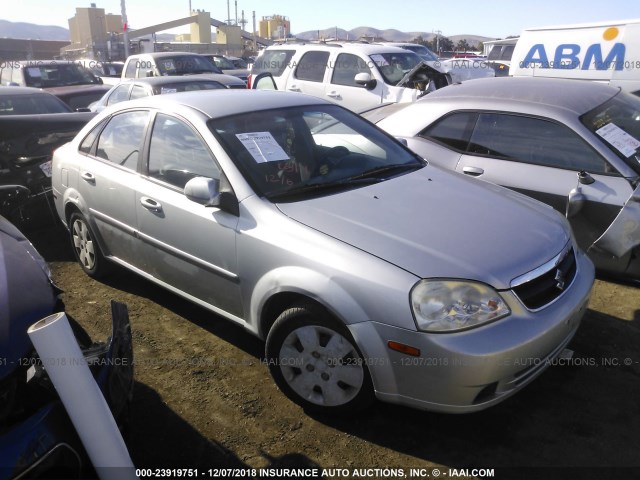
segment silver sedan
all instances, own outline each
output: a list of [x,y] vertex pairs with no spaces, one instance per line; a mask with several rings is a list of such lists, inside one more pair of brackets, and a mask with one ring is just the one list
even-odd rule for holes
[[374,399],[445,412],[465,412],[484,409],[514,394],[537,376],[565,349],[581,322],[594,278],[593,265],[573,241],[567,221],[551,208],[519,194],[432,167],[376,127],[346,109],[314,97],[289,92],[221,90],[156,96],[117,105],[97,116],[73,141],[54,152],[53,185],[57,212],[70,231],[72,247],[85,273],[98,278],[115,262],[245,328],[266,341],[266,357],[274,379],[285,394],[305,408],[335,412],[361,408]]
[[568,217],[579,245],[587,251],[598,269],[603,273],[633,280],[640,279],[640,192],[638,188],[640,173],[640,98],[601,83],[573,80],[507,77],[479,80],[441,89],[412,104],[386,106],[366,112],[364,116],[394,136],[405,139],[411,149],[431,162],[457,172],[507,187],[547,203]]

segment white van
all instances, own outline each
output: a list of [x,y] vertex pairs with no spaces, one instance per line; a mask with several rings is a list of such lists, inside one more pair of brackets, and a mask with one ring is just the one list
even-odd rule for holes
[[510,74],[514,76],[534,76],[592,80],[611,84],[640,96],[640,19],[616,21],[525,29],[516,43],[511,62]]

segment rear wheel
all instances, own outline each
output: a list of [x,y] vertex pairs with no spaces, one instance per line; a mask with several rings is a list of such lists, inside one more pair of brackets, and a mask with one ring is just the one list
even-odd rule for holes
[[267,338],[266,353],[271,373],[280,389],[292,400],[308,410],[326,413],[344,413],[362,409],[370,404],[374,398],[371,378],[366,364],[347,328],[322,309],[312,304],[303,304],[287,310],[280,315],[271,329]]
[[107,261],[104,257],[96,240],[96,238],[84,216],[78,212],[74,212],[69,219],[71,242],[75,256],[83,270],[90,276],[94,278],[98,278],[103,276],[107,273],[108,269]]

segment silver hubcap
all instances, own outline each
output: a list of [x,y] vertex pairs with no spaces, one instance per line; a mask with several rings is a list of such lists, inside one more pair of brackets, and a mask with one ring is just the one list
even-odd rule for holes
[[95,254],[93,241],[89,233],[87,225],[82,220],[77,220],[73,222],[72,231],[72,236],[75,249],[79,260],[83,267],[89,270],[93,269],[95,265]]
[[364,372],[362,359],[350,341],[331,329],[319,326],[305,326],[292,331],[286,338],[281,348],[279,356],[279,365],[286,381],[297,394],[311,403],[324,406],[336,406],[343,405],[355,398],[360,391],[364,381]]

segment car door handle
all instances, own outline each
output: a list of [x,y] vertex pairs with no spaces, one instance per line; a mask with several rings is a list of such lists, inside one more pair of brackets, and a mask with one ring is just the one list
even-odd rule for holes
[[295,92],[301,92],[301,90],[297,85],[293,84],[287,88],[287,90]]
[[82,179],[89,183],[94,184],[95,184],[96,180],[94,175],[92,173],[88,172],[82,172],[80,175]]
[[341,98],[341,96],[339,92],[335,91],[331,91],[326,93],[327,96],[333,98]]
[[482,175],[484,173],[484,169],[477,167],[470,166],[466,166],[464,167],[463,168],[463,173],[467,175],[474,176],[474,177]]
[[141,197],[140,202],[143,207],[147,209],[155,212],[159,212],[162,211],[162,207],[160,203],[153,199],[148,197]]

